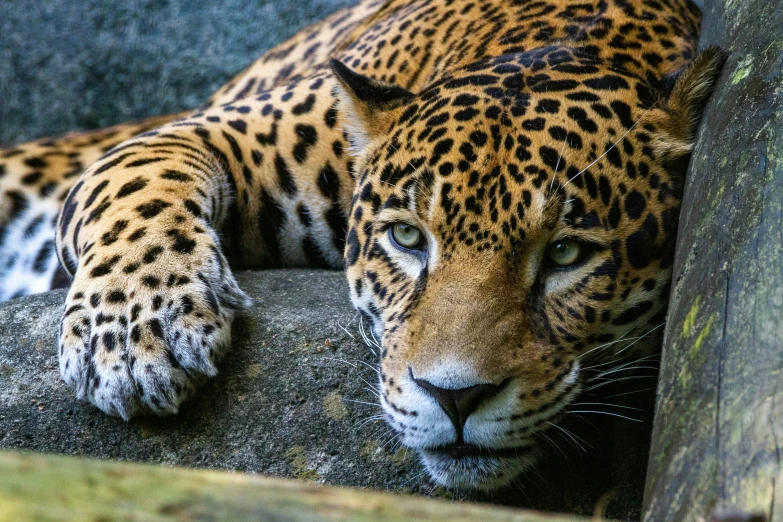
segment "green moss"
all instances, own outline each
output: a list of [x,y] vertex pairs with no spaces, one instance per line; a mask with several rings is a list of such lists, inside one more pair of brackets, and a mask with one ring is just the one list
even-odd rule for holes
[[693,305],[692,305],[683,322],[681,337],[685,338],[689,336],[694,326],[699,309],[701,297],[697,295],[697,297]]
[[332,391],[322,401],[324,411],[329,418],[333,420],[340,420],[344,418],[349,414],[338,391]]
[[697,337],[693,345],[691,353],[691,357],[694,358],[700,354],[703,343],[709,334],[713,325],[715,318],[715,314],[711,314],[708,320],[706,325],[702,328]]
[[294,446],[287,451],[285,455],[289,463],[292,472],[297,479],[308,481],[318,480],[319,476],[315,470],[307,468],[307,458],[305,452],[305,448],[301,446]]
[[732,76],[731,81],[731,85],[737,85],[747,78],[751,73],[753,69],[753,61],[754,59],[752,55],[747,55],[742,61],[738,63],[736,68]]

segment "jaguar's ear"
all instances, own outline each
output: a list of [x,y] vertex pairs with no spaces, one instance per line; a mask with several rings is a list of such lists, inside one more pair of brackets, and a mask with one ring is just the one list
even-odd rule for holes
[[403,88],[375,80],[355,72],[338,60],[331,59],[331,67],[338,81],[338,85],[335,93],[339,101],[339,111],[349,140],[354,153],[358,155],[377,137],[383,133],[391,123],[394,116],[394,110],[411,101],[414,97],[413,93]]
[[661,106],[663,112],[655,123],[663,131],[656,140],[655,147],[658,153],[668,160],[675,161],[687,156],[692,151],[695,141],[695,136],[701,116],[722,70],[727,54],[718,47],[712,46],[699,53],[691,63],[682,70],[663,79],[658,87],[662,97]]

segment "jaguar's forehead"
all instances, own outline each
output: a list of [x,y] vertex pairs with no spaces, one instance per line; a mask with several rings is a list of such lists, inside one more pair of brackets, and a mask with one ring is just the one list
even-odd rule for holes
[[[649,86],[657,80],[638,77],[611,61],[600,59],[589,52],[589,48],[574,49],[557,46],[552,46],[528,52],[512,54],[484,60],[457,70],[433,83],[421,92],[415,101],[398,123],[414,125],[421,120],[430,125],[432,115],[451,105],[455,107],[454,116],[455,126],[481,115],[470,108],[483,105],[485,116],[492,120],[505,115],[504,126],[513,126],[516,120],[535,113],[540,115],[557,114],[562,105],[616,102],[618,117],[626,117],[632,104],[647,109],[655,104],[656,98]],[[595,131],[590,125],[579,126],[585,134]],[[620,107],[623,102],[630,107]]]
[[366,201],[372,201],[371,192],[379,194],[372,211],[403,208],[418,213],[422,222],[433,226],[440,239],[476,245],[479,250],[501,248],[502,239],[523,241],[532,228],[552,228],[560,219],[575,227],[615,228],[619,221],[616,209],[642,205],[644,200],[656,197],[660,202],[677,202],[666,174],[658,167],[651,142],[656,129],[640,120],[656,104],[646,81],[618,71],[613,65],[600,62],[587,52],[551,47],[534,52],[514,54],[480,62],[436,83],[415,97],[403,110],[366,164],[365,186],[360,191]]

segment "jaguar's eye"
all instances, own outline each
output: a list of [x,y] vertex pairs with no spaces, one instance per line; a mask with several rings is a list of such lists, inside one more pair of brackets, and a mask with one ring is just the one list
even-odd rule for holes
[[409,224],[403,222],[399,222],[394,224],[391,230],[392,240],[405,249],[420,250],[423,246],[423,234],[419,229]]
[[547,253],[548,259],[555,267],[564,268],[572,266],[586,258],[589,252],[587,246],[573,239],[564,239],[555,242],[549,245]]

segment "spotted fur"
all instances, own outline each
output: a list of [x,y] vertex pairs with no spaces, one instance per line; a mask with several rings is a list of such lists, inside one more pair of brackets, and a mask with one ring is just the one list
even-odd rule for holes
[[[367,0],[308,28],[263,56],[196,111],[102,131],[25,144],[0,152],[0,299],[70,285],[60,336],[60,373],[80,398],[124,419],[143,413],[171,414],[209,376],[228,346],[232,319],[249,301],[235,283],[230,267],[345,267],[353,303],[370,320],[381,343],[381,406],[406,445],[417,450],[434,480],[449,487],[495,488],[508,482],[535,460],[536,434],[546,428],[582,392],[585,363],[601,356],[646,353],[654,343],[621,343],[641,337],[663,321],[683,179],[698,119],[722,63],[721,51],[695,52],[700,14],[690,0]],[[546,262],[547,246],[563,238],[580,242],[590,255],[565,270]],[[390,232],[398,222],[418,228],[425,238],[420,249],[401,248]]]

